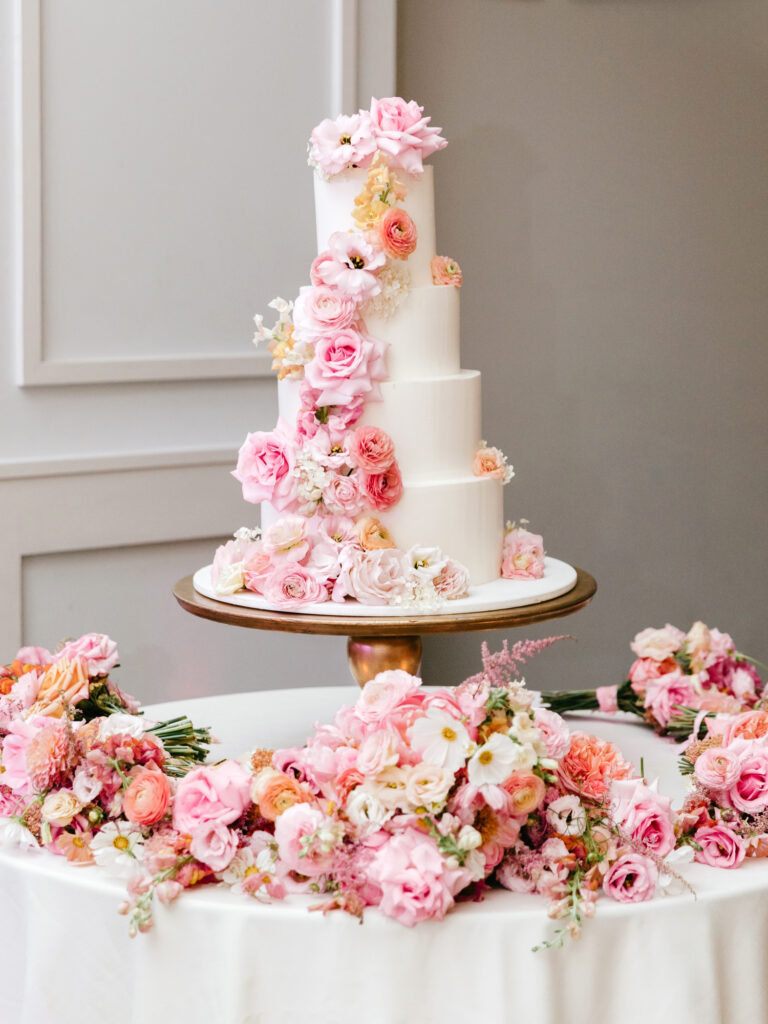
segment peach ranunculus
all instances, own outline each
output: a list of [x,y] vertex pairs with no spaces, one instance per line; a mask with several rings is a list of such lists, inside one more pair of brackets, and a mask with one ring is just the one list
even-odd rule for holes
[[267,820],[274,821],[288,808],[296,804],[313,802],[313,794],[294,778],[267,766],[251,782],[251,798],[259,809],[259,813]]
[[153,825],[162,819],[169,808],[172,792],[172,788],[169,778],[161,772],[144,770],[134,776],[124,794],[122,807],[123,813],[127,819],[137,825],[146,826]]
[[462,272],[458,262],[451,258],[437,255],[431,259],[431,269],[433,285],[447,285],[457,287],[461,287],[462,283]]
[[502,783],[502,787],[511,796],[511,813],[518,818],[529,815],[539,807],[544,799],[546,791],[546,785],[540,777],[529,771],[522,771],[514,773]]
[[379,225],[379,236],[383,247],[388,256],[395,259],[406,259],[417,248],[418,234],[415,224],[409,214],[403,209],[396,207],[391,207],[383,216]]
[[473,460],[473,475],[478,476],[486,476],[498,479],[504,479],[507,472],[507,467],[504,455],[498,448],[487,446],[483,441],[475,454]]
[[363,549],[369,550],[396,548],[395,543],[386,527],[377,519],[373,517],[364,517],[357,521],[356,528],[357,538]]
[[562,758],[558,766],[558,775],[561,782],[567,790],[581,794],[588,799],[599,800],[604,796],[612,780],[627,778],[633,774],[632,766],[626,762],[618,748],[610,742],[582,732],[574,732],[571,736],[571,744],[567,754]]
[[30,710],[29,715],[41,715],[49,717],[61,718],[64,713],[64,702],[72,706],[89,696],[89,678],[85,664],[78,658],[71,660],[65,658],[49,666],[43,674],[35,703]]
[[395,461],[395,451],[394,444],[390,436],[384,431],[374,426],[367,425],[358,427],[349,438],[349,452],[355,464],[361,469],[370,473],[381,473],[388,469]]

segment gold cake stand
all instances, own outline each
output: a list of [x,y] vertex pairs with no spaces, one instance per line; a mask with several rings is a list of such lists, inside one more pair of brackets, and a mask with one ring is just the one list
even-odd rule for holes
[[192,574],[182,579],[174,586],[174,594],[181,607],[191,614],[229,625],[266,630],[323,635],[346,635],[350,672],[361,687],[379,672],[390,669],[400,669],[418,675],[422,657],[421,634],[450,633],[520,627],[569,615],[587,606],[598,589],[595,579],[583,570],[577,569],[576,585],[566,594],[536,604],[484,612],[388,617],[331,616],[262,610],[237,606],[207,598],[194,590]]

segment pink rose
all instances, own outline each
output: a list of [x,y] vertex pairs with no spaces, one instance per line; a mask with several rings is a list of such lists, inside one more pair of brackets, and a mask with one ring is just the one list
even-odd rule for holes
[[370,113],[373,133],[379,150],[387,154],[392,164],[400,167],[408,173],[417,176],[423,172],[423,159],[446,146],[448,142],[440,136],[441,129],[428,126],[431,118],[423,116],[423,108],[413,101],[408,102],[398,97],[371,100]]
[[351,325],[356,315],[357,304],[353,299],[325,285],[315,287],[303,288],[295,303],[293,312],[294,336],[299,340],[312,343],[319,337],[345,328]]
[[410,927],[426,919],[442,919],[454,903],[450,875],[433,839],[413,829],[408,829],[393,836],[378,849],[368,870],[369,877],[381,888],[382,895],[379,909],[386,915]]
[[663,661],[671,656],[680,649],[685,638],[685,634],[674,626],[668,624],[662,629],[648,628],[637,634],[630,646],[633,652],[640,658],[651,658],[658,661]]
[[416,227],[411,217],[403,208],[391,207],[383,216],[378,226],[379,237],[382,245],[388,256],[395,259],[407,259],[413,252],[417,246],[418,234]]
[[178,782],[173,809],[173,826],[178,832],[192,834],[199,826],[211,823],[229,825],[240,817],[250,804],[250,776],[237,762],[227,760],[216,766],[205,766],[192,770]]
[[652,716],[660,726],[665,727],[676,712],[676,705],[687,706],[695,696],[694,690],[689,682],[689,677],[684,676],[680,668],[676,669],[654,680],[648,682],[644,696],[644,707],[651,712]]
[[310,386],[318,392],[317,406],[345,405],[361,396],[378,397],[377,382],[386,378],[384,357],[385,345],[350,327],[330,335],[322,337],[316,342],[313,359],[305,366],[305,377]]
[[457,599],[466,596],[469,588],[470,579],[468,570],[460,563],[452,559],[448,559],[442,569],[432,580],[435,590],[439,596],[447,600]]
[[503,578],[514,579],[539,579],[543,577],[545,565],[545,556],[542,537],[531,533],[520,527],[510,529],[505,533],[502,552],[501,574]]
[[727,790],[739,779],[740,769],[740,763],[737,755],[723,747],[711,747],[706,749],[697,757],[694,768],[694,773],[699,782],[707,788],[717,790]]
[[340,558],[341,570],[333,594],[334,600],[343,600],[345,596],[352,596],[363,604],[378,605],[387,605],[406,598],[408,591],[408,567],[401,552],[395,549],[362,550],[352,547],[343,550]]
[[629,903],[646,901],[654,897],[658,878],[658,870],[655,864],[648,858],[635,853],[628,853],[619,858],[606,873],[603,883],[603,889],[606,894],[618,902]]
[[274,431],[249,433],[239,451],[237,469],[231,473],[242,484],[244,500],[254,503],[270,501],[278,511],[285,509],[293,502],[295,495],[295,479],[293,475],[296,441],[294,433],[285,421],[280,419]]
[[765,810],[768,805],[768,749],[758,741],[737,740],[733,746],[744,744],[745,748],[739,757],[739,776],[728,789],[728,798],[732,806],[740,812],[753,815]]
[[709,866],[724,868],[735,868],[741,864],[746,854],[746,848],[744,842],[738,835],[722,824],[700,827],[696,832],[694,836],[695,841],[700,845],[701,849],[696,851],[694,859]]
[[352,166],[367,167],[377,147],[370,115],[366,110],[353,115],[341,115],[335,120],[325,119],[313,129],[310,139],[310,159],[324,175],[333,176]]
[[250,591],[260,593],[263,589],[273,572],[273,566],[269,555],[262,549],[253,552],[242,565],[243,586]]
[[458,262],[448,257],[436,255],[431,259],[431,269],[433,284],[437,286],[448,286],[461,287],[463,278],[462,272]]
[[383,511],[392,507],[398,502],[402,494],[403,488],[402,478],[397,464],[395,461],[388,469],[381,473],[375,474],[364,473],[361,485],[361,490],[370,506],[377,511]]
[[359,426],[347,440],[350,455],[354,461],[355,465],[369,473],[380,473],[388,469],[395,460],[395,451],[394,444],[390,436],[384,431],[374,426]]
[[541,733],[547,749],[547,756],[556,759],[560,759],[567,753],[570,746],[570,731],[564,719],[557,713],[542,707],[533,708],[535,726]]
[[117,664],[119,657],[116,643],[104,634],[88,633],[75,640],[63,645],[56,654],[56,661],[65,659],[70,661],[79,658],[84,664],[88,675],[92,677],[106,675]]
[[192,840],[190,844],[190,852],[195,858],[215,871],[223,871],[228,867],[238,849],[238,840],[236,834],[220,822],[208,822],[197,827],[192,834]]
[[263,587],[262,592],[264,596],[270,603],[283,608],[295,608],[303,605],[322,602],[328,599],[328,594],[325,588],[309,569],[297,563],[288,562],[276,568]]
[[357,516],[365,506],[365,496],[361,492],[358,484],[359,474],[354,474],[347,476],[337,473],[329,474],[329,478],[322,495],[325,506],[333,513],[351,518]]
[[288,869],[306,876],[315,876],[326,872],[332,867],[334,856],[332,849],[323,849],[329,845],[317,835],[331,823],[321,810],[306,803],[298,803],[289,807],[278,816],[275,823],[275,838],[278,844],[279,857]]
[[322,273],[325,283],[358,303],[364,302],[378,294],[382,288],[375,273],[386,263],[386,257],[383,251],[373,246],[362,232],[333,232],[328,243],[328,252],[333,260],[322,263]]

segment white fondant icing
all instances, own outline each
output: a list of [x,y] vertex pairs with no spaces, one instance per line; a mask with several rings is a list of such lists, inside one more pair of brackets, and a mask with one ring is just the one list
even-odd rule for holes
[[455,286],[429,286],[413,288],[391,317],[371,314],[365,318],[366,331],[373,337],[388,343],[387,363],[388,373],[391,380],[428,378],[458,373],[460,369],[460,324],[459,291]]

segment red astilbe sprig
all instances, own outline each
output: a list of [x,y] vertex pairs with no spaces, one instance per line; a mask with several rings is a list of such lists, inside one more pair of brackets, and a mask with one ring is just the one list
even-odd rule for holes
[[534,640],[524,640],[516,642],[510,650],[508,641],[504,640],[502,649],[492,654],[489,650],[487,642],[482,642],[481,655],[483,670],[465,681],[465,685],[478,685],[485,681],[493,688],[505,688],[520,677],[520,666],[532,657],[560,640],[575,639],[572,635],[565,634]]

